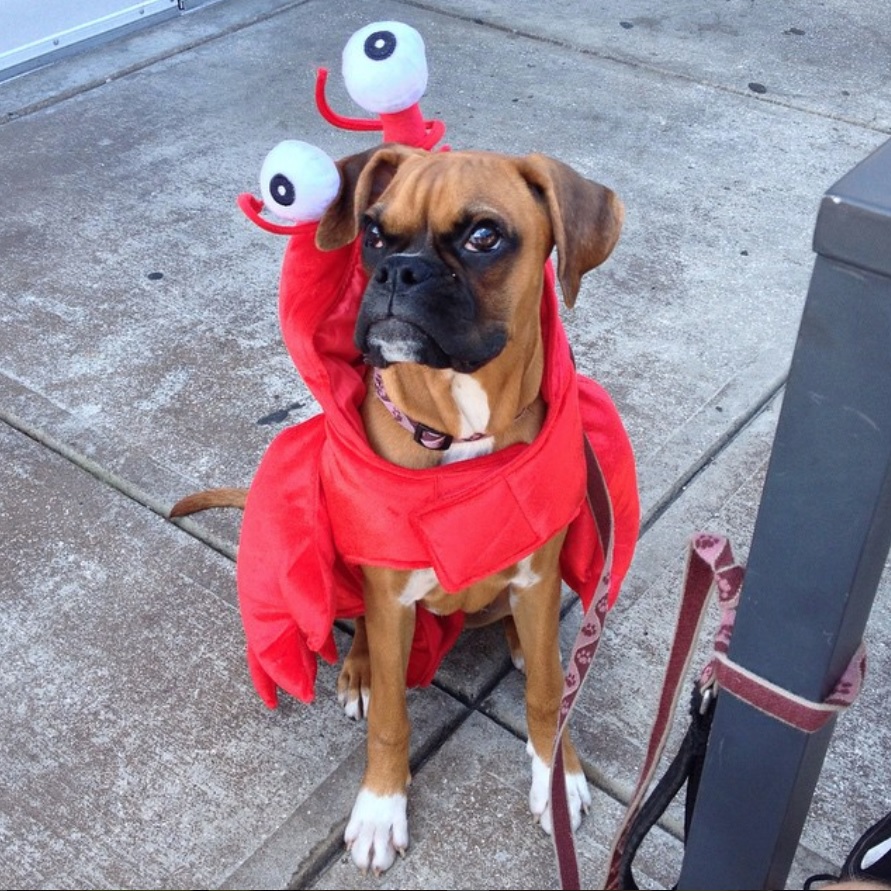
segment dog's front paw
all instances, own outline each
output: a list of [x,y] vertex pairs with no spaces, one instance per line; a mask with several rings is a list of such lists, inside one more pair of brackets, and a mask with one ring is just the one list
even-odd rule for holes
[[354,863],[364,874],[370,868],[376,876],[385,871],[393,864],[397,853],[403,855],[408,846],[407,801],[405,794],[382,796],[364,789],[359,792],[344,834],[344,840]]
[[[550,768],[534,751],[530,742],[527,746],[527,752],[532,756],[532,782],[529,795],[529,805],[533,816],[547,834],[551,835],[553,826],[550,799]],[[576,830],[580,824],[584,814],[589,812],[592,800],[589,787],[583,772],[566,771],[567,798],[572,830]]]

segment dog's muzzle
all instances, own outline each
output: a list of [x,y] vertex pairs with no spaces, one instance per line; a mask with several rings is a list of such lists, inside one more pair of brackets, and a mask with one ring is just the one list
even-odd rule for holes
[[383,368],[395,362],[412,362],[436,368],[450,368],[463,373],[471,373],[499,355],[507,341],[506,328],[502,323],[483,319],[477,300],[471,290],[459,276],[442,263],[418,254],[394,254],[384,259],[373,272],[362,300],[355,329],[355,342],[370,365]]

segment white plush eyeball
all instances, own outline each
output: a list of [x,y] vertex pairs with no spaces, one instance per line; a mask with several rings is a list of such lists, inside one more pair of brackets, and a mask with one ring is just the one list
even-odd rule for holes
[[340,175],[332,159],[320,149],[310,144],[297,140],[285,140],[276,145],[267,155],[261,167],[260,178],[260,189],[265,206],[277,216],[296,222],[308,222],[318,220],[337,195],[340,187]]
[[389,114],[403,111],[418,102],[426,89],[428,75],[424,43],[419,33],[414,28],[399,22],[383,21],[373,23],[354,33],[343,50],[342,71],[346,87],[353,100],[362,108],[375,114]]

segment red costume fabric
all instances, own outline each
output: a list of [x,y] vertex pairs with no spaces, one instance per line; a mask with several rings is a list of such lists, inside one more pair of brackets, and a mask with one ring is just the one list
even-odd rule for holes
[[[405,569],[433,568],[446,591],[458,590],[527,556],[565,525],[570,527],[560,559],[563,579],[588,607],[604,563],[594,522],[587,505],[583,435],[587,436],[601,465],[613,504],[615,539],[609,603],[613,602],[630,563],[638,536],[639,506],[633,451],[617,411],[608,394],[597,383],[576,373],[559,314],[552,266],[546,265],[541,309],[546,365],[541,392],[548,408],[543,429],[532,444],[514,446],[487,456],[425,470],[407,470],[383,460],[369,448],[359,414],[367,369],[353,341],[354,324],[367,279],[359,261],[359,241],[328,253],[315,247],[316,223],[296,227],[284,255],[280,293],[280,320],[285,343],[303,379],[323,410],[319,414],[278,434],[265,453],[248,493],[236,565],[239,602],[247,639],[248,666],[257,691],[268,707],[275,707],[279,688],[304,701],[313,700],[318,656],[332,662],[338,657],[333,637],[334,621],[363,614],[361,564],[382,565]],[[462,613],[437,617],[419,605],[407,680],[409,685],[428,685],[463,627]]]

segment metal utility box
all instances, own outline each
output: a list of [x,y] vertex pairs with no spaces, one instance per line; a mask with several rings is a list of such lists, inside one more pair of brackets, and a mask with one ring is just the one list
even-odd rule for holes
[[[891,141],[884,144],[827,191],[820,206],[813,243],[817,256],[801,322],[754,531],[729,657],[743,668],[802,698],[818,703],[828,695],[861,641],[891,542]],[[720,693],[678,888],[687,889],[780,888],[784,887],[835,722],[810,736],[726,694]]]

